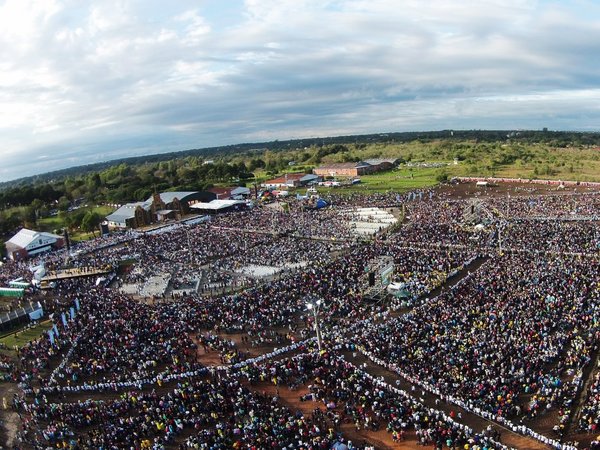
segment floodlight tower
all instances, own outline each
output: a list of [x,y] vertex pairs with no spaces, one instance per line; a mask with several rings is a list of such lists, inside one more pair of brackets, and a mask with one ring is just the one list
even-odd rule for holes
[[319,313],[320,307],[323,302],[321,299],[317,299],[314,303],[310,301],[306,303],[307,309],[313,313],[314,321],[314,325],[317,341],[319,351],[323,350],[322,349],[322,342],[320,329],[319,318]]

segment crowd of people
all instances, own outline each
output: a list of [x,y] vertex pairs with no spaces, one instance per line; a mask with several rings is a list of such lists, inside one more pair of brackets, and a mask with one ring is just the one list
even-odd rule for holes
[[360,345],[383,360],[402,368],[406,376],[442,395],[460,398],[473,407],[517,420],[534,419],[552,410],[569,409],[575,393],[581,386],[581,378],[576,375],[589,363],[592,350],[598,347],[600,308],[597,287],[600,280],[599,261],[580,258],[546,259],[506,256],[492,259],[452,289],[413,309],[410,313],[371,328],[357,337]]
[[[536,420],[550,416],[556,425],[554,438],[562,440],[575,413],[574,400],[581,391],[600,339],[600,266],[596,222],[588,220],[561,220],[576,214],[582,217],[594,213],[597,197],[569,196],[568,201],[503,198],[481,199],[489,210],[483,231],[464,223],[473,202],[449,199],[445,194],[425,190],[402,195],[393,193],[329,198],[331,206],[317,211],[292,203],[287,211],[264,207],[217,216],[207,223],[174,226],[155,233],[125,233],[117,238],[102,238],[95,250],[90,242],[71,258],[70,267],[117,266],[130,258],[136,269],[121,275],[119,283],[144,283],[153,277],[168,274],[168,285],[179,289],[198,282],[199,290],[159,302],[135,301],[113,287],[98,286],[94,277],[59,281],[44,302],[54,322],[51,332],[19,349],[19,362],[10,368],[11,379],[19,379],[24,397],[16,403],[24,424],[23,439],[64,448],[160,448],[177,444],[182,449],[209,448],[332,448],[337,442],[355,448],[368,448],[371,444],[351,442],[340,433],[340,424],[351,423],[355,430],[387,430],[395,441],[413,435],[421,444],[438,448],[502,448],[498,442],[474,431],[341,359],[332,342],[353,345],[395,371],[411,383],[447,401],[460,403],[470,410],[535,427]],[[347,210],[364,205],[403,209],[405,223],[392,232],[362,242],[350,236]],[[413,300],[409,311],[390,311],[386,302],[372,301],[365,296],[374,262],[384,257],[394,259],[395,275]],[[313,414],[301,414],[283,405],[279,398],[260,393],[261,382],[302,390],[301,401],[315,402]],[[583,432],[596,433],[600,407],[598,374],[576,419]],[[0,280],[32,277],[31,267],[43,261],[52,271],[64,265],[64,256],[48,255],[28,263],[6,263],[0,270]],[[306,304],[320,298],[319,318],[327,352],[311,352],[296,343],[313,335],[315,317]],[[259,265],[290,269],[247,285],[235,286],[241,266]],[[248,350],[260,347],[270,349],[292,345],[298,356],[255,361]],[[217,370],[200,364],[202,350],[218,352],[223,366]],[[454,275],[461,280],[431,300],[430,294]],[[93,392],[87,401],[73,401],[73,392]],[[242,346],[222,337],[224,333],[241,335]],[[504,254],[496,251],[501,238]]]
[[579,417],[578,418],[579,422],[578,423],[579,429],[588,433],[597,434],[600,427],[600,371],[597,371],[594,377]]
[[563,220],[575,220],[583,218],[592,218],[600,221],[600,196],[598,191],[589,190],[582,192],[558,192],[547,195],[514,195],[511,197],[509,192],[506,197],[502,196],[492,197],[486,200],[493,207],[506,212],[513,218],[529,218]]
[[[234,369],[215,371],[209,377],[181,379],[166,391],[160,387],[143,390],[126,390],[110,399],[72,402],[54,401],[43,395],[36,396],[36,401],[18,404],[19,411],[28,416],[24,427],[34,437],[50,445],[65,448],[121,448],[126,447],[164,449],[166,445],[179,445],[179,449],[224,448],[253,448],[328,449],[343,444],[346,448],[363,449],[375,448],[366,441],[353,443],[341,430],[343,424],[352,423],[356,430],[386,430],[394,441],[402,441],[408,433],[415,434],[422,445],[453,448],[488,449],[505,447],[485,433],[477,433],[438,410],[427,407],[403,391],[374,378],[339,356],[334,349],[327,353],[306,353],[279,361],[251,361]],[[261,392],[261,387],[268,384],[296,391],[303,386],[299,400],[312,402],[311,415],[283,406],[278,395]],[[181,438],[185,429],[189,437]]]

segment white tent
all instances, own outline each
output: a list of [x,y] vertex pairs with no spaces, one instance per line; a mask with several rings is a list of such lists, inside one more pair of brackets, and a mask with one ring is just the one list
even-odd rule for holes
[[201,210],[206,210],[217,211],[229,208],[233,206],[244,205],[246,201],[240,200],[213,200],[207,203],[201,202],[190,205],[191,208]]

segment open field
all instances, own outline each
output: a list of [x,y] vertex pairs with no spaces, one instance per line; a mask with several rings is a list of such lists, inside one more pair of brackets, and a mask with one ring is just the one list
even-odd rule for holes
[[9,352],[13,352],[15,346],[19,348],[31,341],[38,338],[46,331],[52,328],[52,322],[48,320],[40,323],[32,327],[27,327],[0,338],[0,344],[4,344],[7,348]]
[[40,219],[37,221],[37,225],[41,231],[52,232],[55,230],[60,229],[64,227],[64,219],[57,216],[53,216]]
[[[88,211],[94,212],[98,214],[102,217],[104,217],[114,211],[113,207],[99,205],[101,206],[89,207],[83,207],[73,211],[69,212],[63,217],[59,215],[45,218],[37,220],[37,228],[41,231],[54,232],[55,230],[65,228],[69,216],[81,215]],[[70,238],[74,241],[78,241],[87,240],[93,238],[93,233],[89,232],[84,232],[78,229],[70,233]]]
[[357,192],[387,192],[391,191],[404,192],[414,189],[420,189],[434,186],[440,182],[436,179],[442,172],[451,177],[456,175],[461,172],[452,166],[448,166],[448,168],[428,168],[416,167],[412,168],[402,167],[391,171],[361,176],[361,183],[350,187],[334,188],[334,192],[340,191]]

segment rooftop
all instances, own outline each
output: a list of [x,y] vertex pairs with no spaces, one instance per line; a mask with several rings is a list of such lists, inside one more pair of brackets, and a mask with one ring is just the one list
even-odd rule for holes
[[[166,204],[172,203],[175,198],[181,201],[185,200],[185,198],[191,195],[199,193],[195,191],[181,191],[179,192],[175,191],[173,192],[163,192],[159,194],[162,201]],[[153,197],[151,197],[146,201],[151,203],[153,201]]]
[[218,210],[228,208],[232,206],[245,204],[245,202],[241,200],[212,200],[211,202],[205,203],[198,203],[191,205],[191,208],[203,210]]
[[144,210],[148,211],[150,208],[152,202],[151,201],[141,202],[129,203],[122,206],[115,211],[111,214],[105,217],[107,220],[113,222],[123,222],[127,219],[135,218],[135,211],[138,206],[142,207]]
[[323,164],[316,169],[350,169],[362,167],[367,167],[371,165],[364,161],[359,161],[357,162],[332,163],[327,164]]
[[60,239],[60,236],[51,233],[43,232],[36,231],[23,228],[9,240],[8,239],[7,244],[11,244],[18,247],[25,248],[34,241],[43,237],[48,238],[56,239]]

